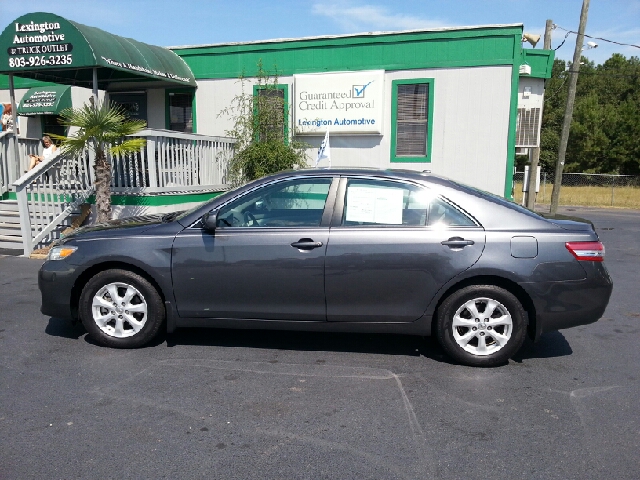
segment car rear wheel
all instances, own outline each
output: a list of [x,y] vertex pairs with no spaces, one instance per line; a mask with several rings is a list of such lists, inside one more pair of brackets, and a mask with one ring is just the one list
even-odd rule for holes
[[83,289],[80,299],[79,310],[82,322],[91,337],[101,344],[118,348],[135,348],[146,344],[156,336],[165,316],[165,309],[161,298],[155,288],[144,277],[126,270],[115,269],[101,272],[92,277]]
[[464,365],[489,367],[503,364],[519,350],[524,342],[526,331],[526,313],[517,298],[505,289],[490,285],[474,285],[460,289],[449,296],[438,309],[437,336],[440,343],[448,355]]

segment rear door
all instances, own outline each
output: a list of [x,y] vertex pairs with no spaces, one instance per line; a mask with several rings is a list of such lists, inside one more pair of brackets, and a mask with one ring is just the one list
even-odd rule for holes
[[422,316],[431,300],[442,285],[474,264],[482,253],[485,241],[485,232],[472,218],[444,199],[433,194],[425,187],[397,181],[357,178],[343,178],[341,182],[327,250],[326,273],[327,319],[331,321],[352,322],[411,322]]

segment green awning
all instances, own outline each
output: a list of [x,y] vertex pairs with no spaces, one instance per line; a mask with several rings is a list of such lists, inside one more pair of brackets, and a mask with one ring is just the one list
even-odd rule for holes
[[22,116],[45,115],[56,115],[63,109],[71,107],[71,97],[70,86],[66,86],[58,85],[59,86],[40,87],[32,88],[27,91],[18,105],[17,114]]
[[50,13],[37,12],[24,15],[10,23],[0,35],[0,74],[7,74],[65,85],[76,85],[92,88],[94,67],[97,71],[99,88],[108,90],[111,83],[142,82],[156,86],[196,86],[195,78],[185,61],[168,48],[149,45],[135,40],[114,35],[97,28],[80,24]]

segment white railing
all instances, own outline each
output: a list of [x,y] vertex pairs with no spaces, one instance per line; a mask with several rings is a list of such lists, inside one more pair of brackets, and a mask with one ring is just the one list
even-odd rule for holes
[[41,148],[40,140],[32,138],[18,138],[18,163],[16,161],[13,132],[0,132],[0,196],[10,190],[11,185],[27,170],[30,163],[29,154],[40,154]]
[[196,134],[187,134],[165,130],[145,129],[134,136],[147,139],[146,148],[135,154],[111,158],[113,176],[111,185],[114,191],[133,191],[153,193],[174,190],[178,187],[190,188],[197,187],[224,188],[227,183],[227,161],[233,153],[235,140],[227,137],[213,137]]
[[20,217],[24,254],[29,255],[38,244],[50,242],[58,226],[82,204],[94,191],[90,167],[92,160],[88,152],[84,156],[74,158],[60,154],[49,160],[41,163],[21,177],[14,185],[16,193]]
[[[226,190],[227,161],[233,154],[235,139],[147,129],[134,136],[147,139],[146,146],[135,154],[109,157],[112,167],[112,193],[134,194]],[[24,253],[28,256],[37,245],[50,242],[61,223],[94,193],[94,153],[88,151],[79,157],[60,154],[23,175],[12,184],[16,192],[20,214]],[[0,149],[0,164],[15,165],[15,157]],[[29,139],[24,143],[24,157],[38,146],[38,140]],[[27,169],[21,162],[20,169]]]

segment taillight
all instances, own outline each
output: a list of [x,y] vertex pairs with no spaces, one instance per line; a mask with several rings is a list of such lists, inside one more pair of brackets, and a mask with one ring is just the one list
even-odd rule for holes
[[565,245],[575,258],[580,261],[596,261],[600,262],[604,260],[605,250],[604,245],[600,242],[567,242]]

